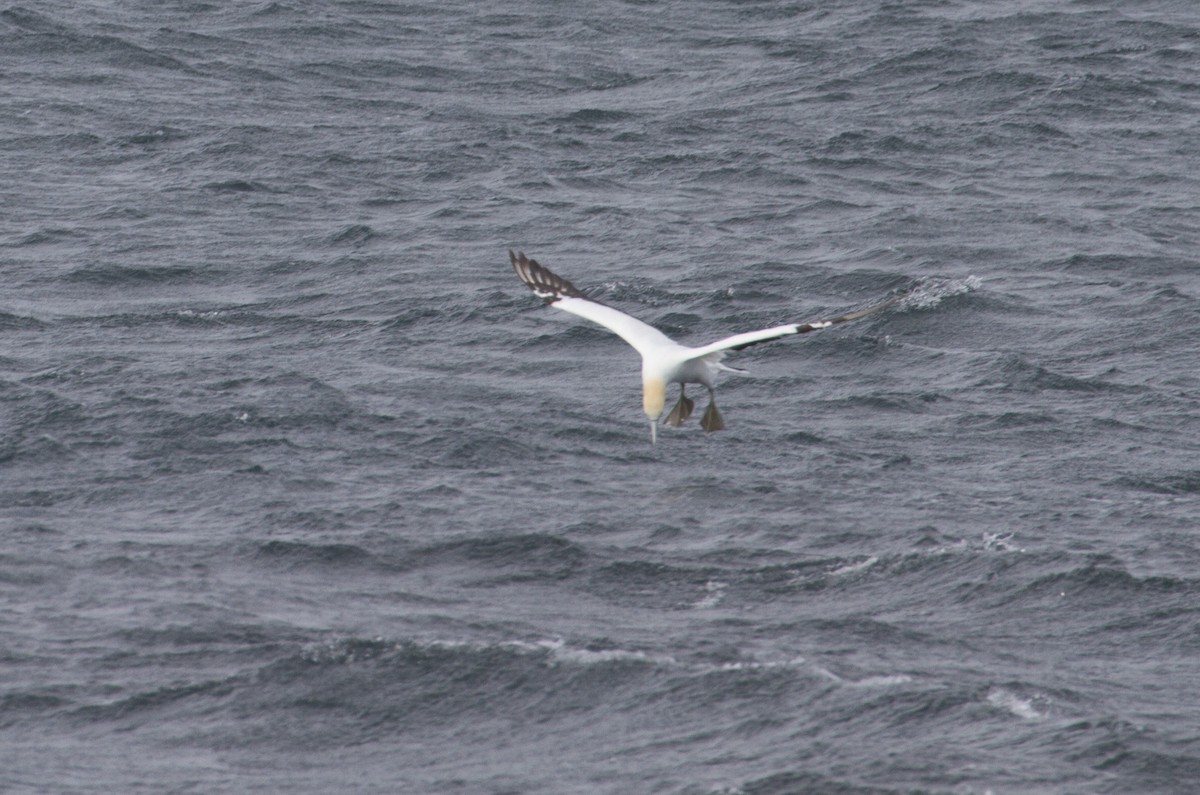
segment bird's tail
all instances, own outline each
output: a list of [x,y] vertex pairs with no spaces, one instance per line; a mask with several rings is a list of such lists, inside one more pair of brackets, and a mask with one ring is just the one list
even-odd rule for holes
[[737,368],[724,364],[722,360],[727,353],[727,350],[720,350],[704,356],[704,361],[721,371],[745,374],[749,371],[743,369]]

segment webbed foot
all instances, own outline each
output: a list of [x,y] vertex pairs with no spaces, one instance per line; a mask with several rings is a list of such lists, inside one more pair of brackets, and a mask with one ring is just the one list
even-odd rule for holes
[[725,429],[725,425],[722,417],[714,402],[710,403],[703,415],[701,421],[701,426],[705,432],[710,432],[717,431]]
[[666,424],[673,427],[677,427],[687,420],[694,408],[694,401],[681,394],[679,400],[668,414],[665,420]]

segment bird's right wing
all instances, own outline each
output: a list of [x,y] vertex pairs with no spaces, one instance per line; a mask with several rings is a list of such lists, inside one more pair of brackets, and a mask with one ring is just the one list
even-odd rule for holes
[[873,306],[824,320],[781,326],[738,334],[696,349],[693,359],[719,352],[730,350],[740,350],[753,345],[793,335],[806,333],[864,317],[891,306],[903,298],[903,293]]
[[605,327],[619,336],[643,355],[650,349],[676,345],[669,337],[653,327],[621,311],[591,299],[568,281],[550,271],[535,260],[529,259],[522,253],[516,254],[509,250],[510,258],[515,272],[532,291],[552,306],[584,318]]

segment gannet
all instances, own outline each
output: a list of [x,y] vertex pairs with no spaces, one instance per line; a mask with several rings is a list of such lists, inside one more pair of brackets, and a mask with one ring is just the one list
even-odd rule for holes
[[652,444],[657,442],[657,425],[665,405],[667,384],[680,383],[680,399],[665,417],[665,424],[674,427],[681,425],[692,413],[694,402],[685,395],[686,384],[693,383],[703,385],[709,392],[710,402],[699,422],[706,433],[721,430],[726,426],[715,403],[714,378],[720,372],[746,372],[721,363],[728,352],[784,337],[822,329],[877,312],[899,301],[904,295],[897,295],[875,305],[828,319],[780,326],[737,334],[697,348],[681,345],[653,327],[623,312],[589,297],[571,283],[522,253],[518,254],[509,249],[511,263],[516,273],[532,292],[550,305],[603,326],[621,337],[642,356],[643,410],[649,420]]

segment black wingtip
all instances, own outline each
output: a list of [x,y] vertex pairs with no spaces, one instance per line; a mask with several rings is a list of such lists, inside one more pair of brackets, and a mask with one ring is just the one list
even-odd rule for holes
[[587,297],[570,282],[552,272],[533,259],[527,258],[523,252],[514,253],[510,248],[510,260],[517,275],[534,293],[548,302],[552,302],[563,297]]

